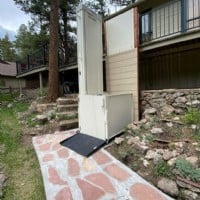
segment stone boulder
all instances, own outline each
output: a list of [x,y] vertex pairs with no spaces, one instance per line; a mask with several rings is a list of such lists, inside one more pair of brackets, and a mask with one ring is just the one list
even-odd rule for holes
[[161,189],[163,191],[170,195],[175,197],[178,196],[179,192],[178,186],[177,186],[176,182],[170,179],[166,178],[162,178],[158,181],[157,186],[157,187]]

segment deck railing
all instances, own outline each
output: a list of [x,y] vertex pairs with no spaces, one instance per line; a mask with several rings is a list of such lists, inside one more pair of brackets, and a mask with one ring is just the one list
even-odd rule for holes
[[155,40],[162,38],[169,37],[172,35],[180,34],[182,32],[186,32],[192,29],[195,29],[200,27],[200,0],[174,0],[152,9],[140,14],[140,43],[143,43]]
[[[18,75],[35,69],[47,66],[48,68],[48,53],[46,49],[42,48],[41,49],[37,49],[39,50],[33,54],[29,55],[27,55],[27,58],[23,61],[17,61],[16,63],[17,73]],[[59,68],[65,66],[64,60],[61,55],[62,54],[58,54],[58,64]],[[70,57],[68,62],[71,64],[73,63],[73,64],[77,62],[75,57]]]

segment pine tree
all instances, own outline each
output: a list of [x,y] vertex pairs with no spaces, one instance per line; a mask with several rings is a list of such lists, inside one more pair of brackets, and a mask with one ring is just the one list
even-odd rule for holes
[[49,72],[48,91],[48,98],[49,102],[55,102],[59,95],[59,86],[58,67],[58,28],[59,24],[58,9],[59,8],[58,4],[58,0],[51,0],[51,4],[50,21],[50,35],[49,54]]
[[15,62],[16,60],[16,52],[14,46],[14,45],[9,39],[9,37],[7,33],[4,37],[5,38],[0,39],[0,56],[2,60],[6,61]]
[[[74,36],[76,29],[72,26],[72,22],[76,20],[76,8],[79,2],[79,0],[60,0],[59,9],[59,27],[60,49],[62,53],[62,56],[64,60],[64,63],[68,63],[71,56],[76,57],[76,51],[73,50],[76,48],[76,41]],[[50,14],[50,0],[14,0],[16,4],[21,6],[21,9],[27,13],[31,13],[32,17],[35,22],[39,23],[40,29],[48,33],[49,32]]]

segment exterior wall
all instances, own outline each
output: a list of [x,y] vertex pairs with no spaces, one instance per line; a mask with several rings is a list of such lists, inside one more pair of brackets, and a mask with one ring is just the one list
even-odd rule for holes
[[200,58],[199,59],[200,51],[200,40],[194,40],[189,42],[176,45],[168,46],[166,50],[166,48],[160,48],[149,51],[144,52],[140,54],[140,89],[143,90],[168,89],[171,88],[187,89],[192,88],[200,88],[200,78],[199,80],[200,74],[199,66]]
[[169,114],[173,114],[174,113],[178,115],[181,115],[185,113],[189,107],[200,109],[200,90],[199,88],[197,89],[182,89],[176,90],[178,89],[162,90],[146,90],[142,91],[140,96],[141,106],[141,112],[144,114],[145,109],[154,108],[161,113],[161,117],[163,117],[162,114],[164,110],[165,112],[163,113],[169,112]]
[[[6,84],[3,86],[8,87],[10,87],[16,89],[14,88],[19,88],[19,80],[14,77],[8,77],[0,76],[0,80],[4,82]],[[24,88],[26,87],[26,81],[23,79],[21,79],[21,83],[23,89]]]
[[138,60],[138,51],[137,44],[134,44],[137,36],[134,30],[134,24],[136,24],[134,18],[134,10],[132,9],[120,15],[105,22],[106,30],[106,43],[107,47],[106,68],[106,80],[107,92],[113,94],[119,94],[132,93],[133,97],[133,115],[135,120],[138,120]]

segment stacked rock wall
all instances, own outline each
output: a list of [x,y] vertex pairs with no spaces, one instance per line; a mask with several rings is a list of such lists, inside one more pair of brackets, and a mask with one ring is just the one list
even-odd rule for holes
[[164,112],[173,112],[176,114],[184,114],[188,107],[199,108],[200,108],[200,89],[167,89],[165,90],[156,90],[142,91],[140,97],[141,107],[141,111],[143,114],[145,110],[151,108],[155,108],[159,111]]

